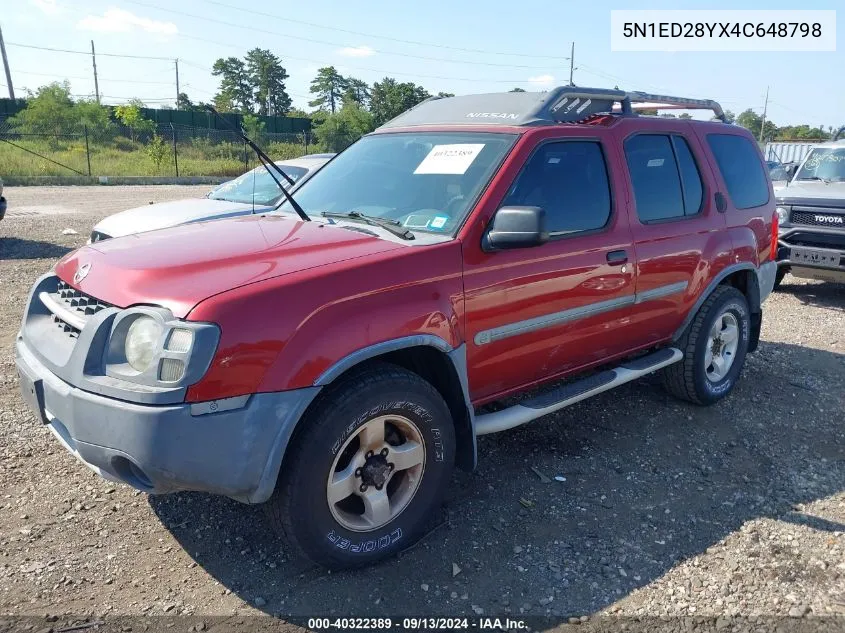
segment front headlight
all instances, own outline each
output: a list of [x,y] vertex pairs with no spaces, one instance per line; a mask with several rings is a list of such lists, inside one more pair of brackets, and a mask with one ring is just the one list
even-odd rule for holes
[[151,365],[156,354],[162,332],[162,328],[155,319],[147,316],[139,316],[130,326],[126,335],[124,348],[127,362],[133,369],[141,373],[145,372]]
[[783,224],[789,222],[789,209],[785,207],[778,206],[776,209],[779,224]]

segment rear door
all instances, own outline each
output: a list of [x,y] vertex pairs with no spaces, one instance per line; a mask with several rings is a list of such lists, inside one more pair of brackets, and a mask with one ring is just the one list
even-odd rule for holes
[[717,205],[717,193],[712,186],[713,174],[690,123],[679,121],[655,126],[647,126],[642,131],[620,130],[620,139],[632,195],[629,212],[637,265],[636,303],[632,311],[632,325],[637,337],[646,342],[656,343],[667,339],[681,326],[688,312],[716,269],[727,264],[731,250],[730,238],[725,230],[725,216]]
[[625,332],[634,294],[634,260],[625,206],[624,182],[611,167],[615,155],[606,129],[573,130],[567,137],[550,137],[521,148],[524,157],[516,157],[524,166],[495,202],[495,208],[506,205],[540,206],[546,211],[551,240],[540,246],[507,251],[483,252],[480,240],[485,226],[479,226],[464,243],[465,261],[464,275],[469,384],[473,401],[485,401],[615,355],[631,346]]

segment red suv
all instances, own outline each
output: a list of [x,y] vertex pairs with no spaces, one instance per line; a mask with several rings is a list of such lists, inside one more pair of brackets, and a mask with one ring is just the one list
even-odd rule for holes
[[[761,305],[774,286],[777,227],[772,189],[760,151],[747,130],[726,123],[637,116],[636,106],[722,109],[714,102],[566,86],[548,92],[476,95],[428,100],[378,129],[332,160],[275,212],[174,228],[92,244],[66,256],[32,290],[15,349],[22,391],[33,410],[68,450],[97,473],[150,493],[196,490],[222,494],[247,503],[263,503],[295,549],[327,567],[346,567],[372,562],[413,544],[437,509],[453,467],[474,468],[477,436],[515,427],[659,369],[671,394],[698,404],[709,405],[729,394],[760,335]],[[518,404],[483,407],[519,394]]]

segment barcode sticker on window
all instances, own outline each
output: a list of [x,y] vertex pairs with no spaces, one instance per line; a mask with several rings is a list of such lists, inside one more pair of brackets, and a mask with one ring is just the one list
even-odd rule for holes
[[443,145],[435,145],[415,170],[413,174],[464,174],[483,148],[485,144],[445,144]]

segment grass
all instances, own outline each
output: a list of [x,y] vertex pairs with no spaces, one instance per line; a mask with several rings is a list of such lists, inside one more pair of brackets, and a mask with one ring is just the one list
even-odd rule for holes
[[[171,141],[167,141],[170,150],[159,164],[155,163],[144,144],[119,137],[107,143],[89,145],[91,176],[175,176],[176,172]],[[211,142],[206,139],[190,139],[177,144],[179,176],[237,176],[258,164],[252,151],[248,149],[245,161],[243,145],[226,142]],[[73,171],[7,143],[0,141],[0,177],[65,176],[74,175]],[[84,142],[74,141],[27,140],[11,139],[15,144],[69,167],[84,175],[88,175],[88,159]],[[267,143],[264,149],[274,160],[293,158],[306,153],[303,143]],[[318,146],[308,145],[308,153],[323,151]]]

